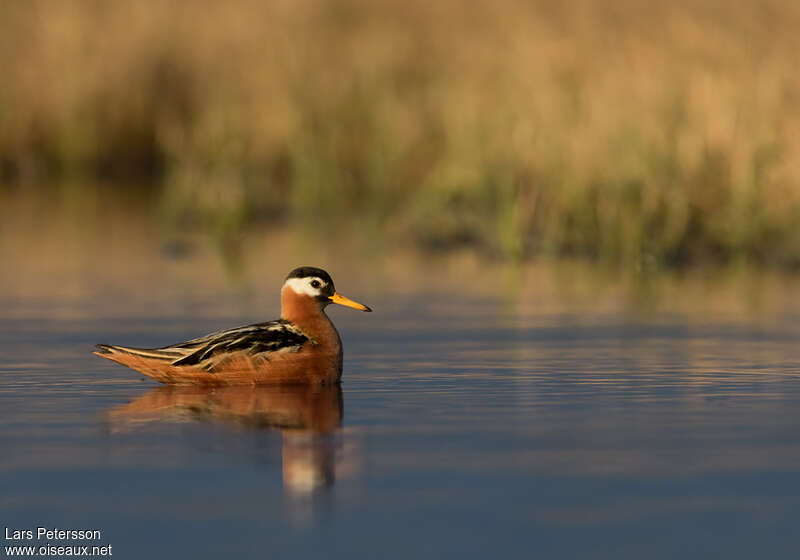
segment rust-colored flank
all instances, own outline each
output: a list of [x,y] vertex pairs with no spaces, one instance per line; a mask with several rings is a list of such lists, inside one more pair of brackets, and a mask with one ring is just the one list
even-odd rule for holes
[[95,354],[134,369],[160,382],[170,384],[237,385],[275,384],[303,384],[324,385],[338,383],[342,370],[342,349],[338,332],[324,311],[327,304],[334,303],[365,311],[372,310],[337,293],[330,275],[322,269],[311,267],[300,267],[289,273],[281,290],[281,319],[220,331],[195,339],[159,348],[148,349],[102,344],[98,344]]

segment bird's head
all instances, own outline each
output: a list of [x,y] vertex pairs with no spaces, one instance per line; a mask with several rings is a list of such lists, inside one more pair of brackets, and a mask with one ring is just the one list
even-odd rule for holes
[[282,294],[286,294],[287,290],[292,291],[291,296],[306,296],[314,299],[323,308],[329,304],[334,303],[367,312],[373,311],[368,307],[341,295],[336,292],[332,278],[325,270],[314,267],[300,267],[291,271],[286,278],[282,290]]

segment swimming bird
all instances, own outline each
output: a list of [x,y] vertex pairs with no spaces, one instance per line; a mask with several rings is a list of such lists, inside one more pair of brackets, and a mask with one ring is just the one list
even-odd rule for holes
[[335,291],[333,280],[325,270],[313,267],[300,267],[291,271],[285,279],[281,292],[281,319],[216,332],[187,341],[159,348],[146,349],[104,344],[98,344],[95,354],[127,366],[163,383],[225,385],[254,384],[301,384],[324,385],[338,383],[342,372],[342,349],[339,334],[324,311],[327,305],[334,303],[367,312],[372,311],[369,307],[344,297]]

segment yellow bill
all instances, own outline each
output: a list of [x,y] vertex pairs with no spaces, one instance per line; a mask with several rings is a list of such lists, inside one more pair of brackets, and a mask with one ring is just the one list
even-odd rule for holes
[[338,293],[334,293],[334,295],[329,298],[332,302],[341,305],[367,312],[373,311],[368,307],[362,304],[343,296]]

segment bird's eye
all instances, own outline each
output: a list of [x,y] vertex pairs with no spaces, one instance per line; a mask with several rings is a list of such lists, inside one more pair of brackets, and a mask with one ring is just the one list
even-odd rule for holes
[[311,286],[316,289],[320,288],[321,284],[320,281],[315,279],[311,281]]

